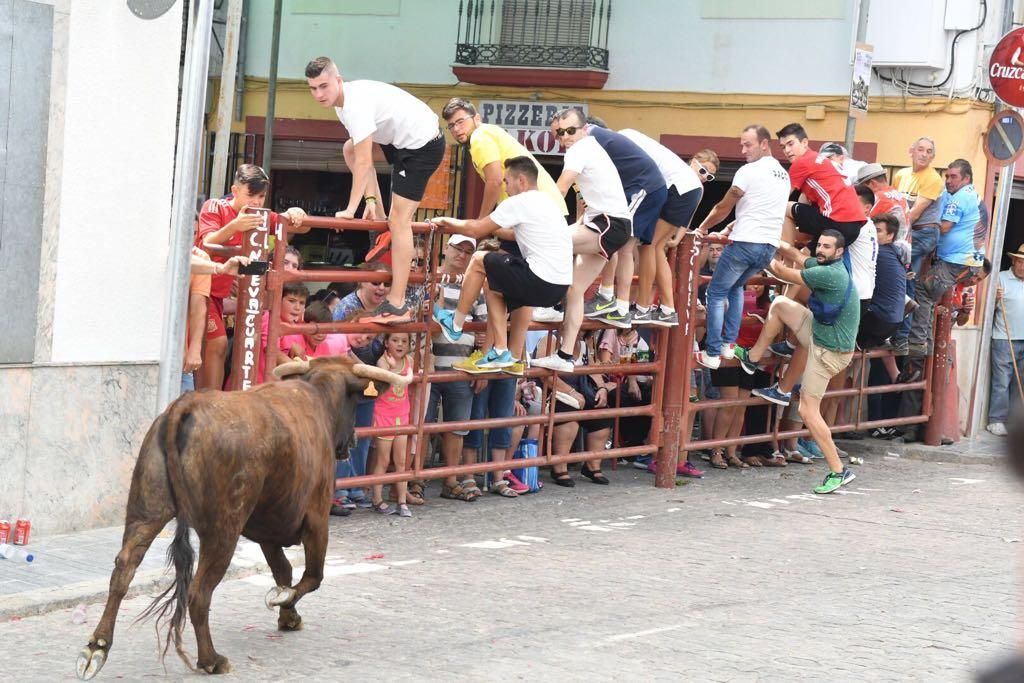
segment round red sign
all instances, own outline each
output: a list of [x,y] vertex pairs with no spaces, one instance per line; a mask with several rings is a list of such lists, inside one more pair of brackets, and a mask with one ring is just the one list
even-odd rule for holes
[[991,56],[989,68],[989,76],[992,88],[999,98],[1009,105],[1019,107],[1024,107],[1024,28],[1018,28],[1008,33],[1000,39]]

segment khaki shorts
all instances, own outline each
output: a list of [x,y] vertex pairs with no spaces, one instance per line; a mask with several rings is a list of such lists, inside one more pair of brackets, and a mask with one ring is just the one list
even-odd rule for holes
[[794,332],[798,342],[808,350],[808,358],[806,367],[802,376],[800,394],[819,399],[823,397],[832,378],[847,368],[853,357],[853,352],[838,352],[815,345],[813,341],[812,324],[813,316],[809,309],[805,309],[801,324]]

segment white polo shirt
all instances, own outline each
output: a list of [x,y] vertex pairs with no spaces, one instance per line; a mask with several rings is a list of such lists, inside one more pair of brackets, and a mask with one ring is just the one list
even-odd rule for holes
[[578,175],[576,181],[586,205],[585,217],[589,220],[601,214],[628,219],[632,218],[618,171],[607,153],[593,137],[586,135],[570,147],[566,152],[563,164],[564,170],[575,171]]

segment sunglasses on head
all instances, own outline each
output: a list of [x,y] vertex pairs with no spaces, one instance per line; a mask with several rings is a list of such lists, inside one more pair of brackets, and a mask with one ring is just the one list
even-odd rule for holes
[[702,165],[700,161],[696,161],[698,168],[698,172],[700,176],[704,178],[707,182],[711,182],[715,180],[715,175],[709,171]]
[[574,126],[570,126],[566,128],[556,128],[555,131],[556,137],[561,137],[565,135],[573,135],[581,128]]

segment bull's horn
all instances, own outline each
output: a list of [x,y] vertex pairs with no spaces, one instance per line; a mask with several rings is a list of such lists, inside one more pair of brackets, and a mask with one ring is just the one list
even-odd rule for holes
[[353,373],[358,376],[387,383],[394,385],[403,386],[407,385],[411,382],[411,378],[374,366],[360,363],[353,365]]
[[281,364],[274,368],[273,373],[276,378],[281,379],[296,374],[302,374],[308,372],[310,367],[308,360],[294,360]]

